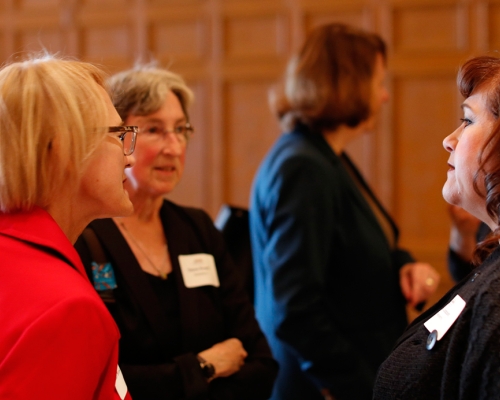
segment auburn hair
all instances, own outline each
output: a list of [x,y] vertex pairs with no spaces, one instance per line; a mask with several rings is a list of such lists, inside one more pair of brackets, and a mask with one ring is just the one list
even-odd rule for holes
[[[475,192],[485,199],[487,214],[500,226],[500,123],[499,119],[500,113],[500,58],[488,56],[481,56],[470,59],[460,68],[457,78],[457,85],[460,92],[465,99],[480,90],[485,92],[487,107],[496,120],[492,130],[489,134],[486,144],[478,155],[479,167],[474,176],[473,183]],[[484,240],[477,245],[472,261],[477,265],[486,259],[498,246],[500,238],[500,228],[497,228]],[[484,194],[480,189],[480,183],[484,183]]]
[[339,23],[332,23],[317,27],[310,32],[298,53],[288,63],[283,83],[280,88],[271,93],[271,105],[285,131],[291,130],[298,123],[308,126],[315,131],[334,130],[343,124],[353,128],[370,117],[371,81],[374,74],[377,55],[381,55],[386,61],[386,47],[384,41],[376,34],[367,32]]

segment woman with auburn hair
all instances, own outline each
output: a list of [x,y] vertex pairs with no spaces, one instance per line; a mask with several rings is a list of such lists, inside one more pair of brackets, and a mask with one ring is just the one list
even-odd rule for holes
[[117,366],[119,332],[113,320],[91,286],[73,244],[86,225],[95,218],[126,215],[133,211],[132,204],[124,187],[124,169],[133,165],[132,153],[135,145],[136,127],[124,127],[105,89],[103,74],[99,69],[87,63],[59,60],[47,56],[10,64],[0,71],[0,252],[2,256],[0,272],[0,399],[27,399],[42,398],[83,400],[96,399],[104,400],[129,398],[126,385]]
[[374,399],[467,399],[482,400],[500,398],[500,274],[500,156],[500,58],[481,56],[467,61],[460,69],[457,80],[459,90],[465,99],[462,104],[463,116],[460,126],[443,140],[443,146],[449,153],[447,179],[443,187],[443,197],[448,203],[461,207],[487,225],[493,231],[486,239],[479,243],[475,251],[475,269],[437,303],[413,322],[399,339],[393,351],[380,368],[375,386]]
[[126,217],[93,221],[75,245],[94,284],[120,329],[120,365],[134,400],[168,399],[263,400],[270,396],[277,369],[265,338],[255,319],[253,308],[245,292],[236,267],[230,257],[221,234],[214,226],[209,216],[202,210],[178,205],[164,198],[179,184],[182,177],[188,144],[193,132],[188,111],[194,95],[180,76],[167,70],[148,65],[120,72],[109,78],[113,101],[125,123],[140,126],[135,165],[126,172],[128,178],[125,185],[134,206],[134,213]]
[[406,304],[414,306],[426,300],[437,288],[439,276],[430,265],[414,261],[409,253],[398,247],[398,229],[345,152],[346,145],[361,135],[374,129],[381,107],[389,98],[385,85],[386,46],[379,36],[339,24],[329,24],[315,28],[309,35],[297,55],[290,62],[284,79],[284,91],[275,97],[276,112],[285,132],[270,151],[257,172],[251,197],[250,223],[255,273],[256,315],[280,367],[272,400],[309,399],[370,399],[377,369],[406,325]]

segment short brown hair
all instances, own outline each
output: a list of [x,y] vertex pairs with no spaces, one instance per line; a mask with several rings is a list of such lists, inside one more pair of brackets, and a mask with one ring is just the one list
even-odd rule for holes
[[0,72],[0,209],[3,213],[21,210],[28,210],[36,205],[45,208],[55,199],[62,187],[79,182],[88,158],[107,134],[108,109],[100,87],[104,87],[104,76],[100,69],[90,64],[77,61],[56,59],[49,54],[5,66]]
[[374,73],[377,54],[386,59],[386,45],[378,35],[353,28],[344,24],[332,23],[315,28],[307,37],[300,50],[289,62],[284,80],[284,87],[277,93],[272,101],[272,105],[285,130],[291,130],[295,124],[300,123],[317,130],[334,130],[343,124],[353,128],[370,117],[371,80]]
[[[475,191],[486,200],[486,208],[489,215],[496,223],[500,223],[500,119],[500,58],[488,56],[481,56],[470,59],[462,65],[457,76],[457,86],[463,97],[467,98],[479,90],[485,90],[486,96],[486,103],[496,122],[486,141],[486,146],[478,153],[479,168],[474,177],[473,183]],[[499,228],[477,246],[474,256],[474,263],[479,265],[498,245],[500,237],[500,230]],[[485,197],[479,188],[479,179],[484,179]]]
[[168,91],[173,92],[179,100],[187,120],[189,121],[188,109],[194,98],[193,94],[181,76],[168,70],[156,67],[154,63],[150,64],[140,65],[128,70],[120,72],[112,76],[108,81],[110,88],[112,100],[121,118],[124,120],[131,115],[136,115],[145,116],[153,113],[159,110],[165,101]]

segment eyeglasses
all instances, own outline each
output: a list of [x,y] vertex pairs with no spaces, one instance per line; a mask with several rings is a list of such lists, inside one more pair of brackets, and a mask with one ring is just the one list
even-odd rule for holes
[[139,133],[143,135],[149,140],[154,141],[164,140],[167,136],[170,133],[174,134],[178,141],[182,144],[186,144],[194,133],[194,129],[188,122],[184,125],[180,125],[173,128],[172,130],[166,129],[159,125],[153,124],[148,124],[143,126],[139,128]]
[[108,133],[122,133],[118,136],[121,141],[123,145],[123,151],[125,156],[129,156],[134,152],[135,148],[137,134],[140,129],[136,126],[112,126],[108,128]]

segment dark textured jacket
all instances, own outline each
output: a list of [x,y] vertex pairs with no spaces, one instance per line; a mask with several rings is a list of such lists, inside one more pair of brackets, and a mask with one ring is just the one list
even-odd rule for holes
[[[322,135],[300,128],[295,131],[281,136],[261,165],[255,180],[251,199],[250,220],[256,283],[255,301],[257,318],[280,365],[280,369],[272,399],[322,399],[320,388],[328,388],[337,399],[370,399],[376,371],[406,326],[405,302],[399,287],[399,270],[402,265],[413,260],[407,252],[398,249],[392,250],[372,210],[343,164],[341,158],[334,153]],[[395,225],[358,174],[360,180],[391,224],[396,240],[398,233]],[[344,155],[345,162],[350,163],[349,159]]]
[[[95,232],[113,266],[116,277],[117,288],[113,290],[116,303],[108,306],[121,332],[119,363],[127,384],[134,400],[175,399],[266,399],[271,391],[277,368],[265,339],[255,319],[253,307],[244,292],[234,265],[227,253],[221,234],[217,231],[208,215],[200,210],[178,206],[166,200],[160,212],[168,245],[177,288],[181,320],[181,340],[175,353],[166,352],[164,341],[165,333],[169,328],[150,283],[114,222],[108,219],[94,221],[90,226]],[[228,378],[218,378],[207,384],[195,354],[231,337],[235,337],[241,340],[248,354],[245,364],[239,372]],[[214,256],[221,287],[206,286],[188,289],[184,286],[177,255],[208,253]],[[81,237],[75,245],[89,274],[90,270],[91,256],[85,241]]]
[[[483,400],[500,399],[500,250],[496,250],[486,261],[446,294],[440,301],[413,322],[398,341],[397,346],[381,367],[376,382],[374,400],[398,399],[419,400]],[[444,336],[429,351],[426,347],[429,332],[423,324],[454,299],[457,294],[466,302],[465,308]]]

